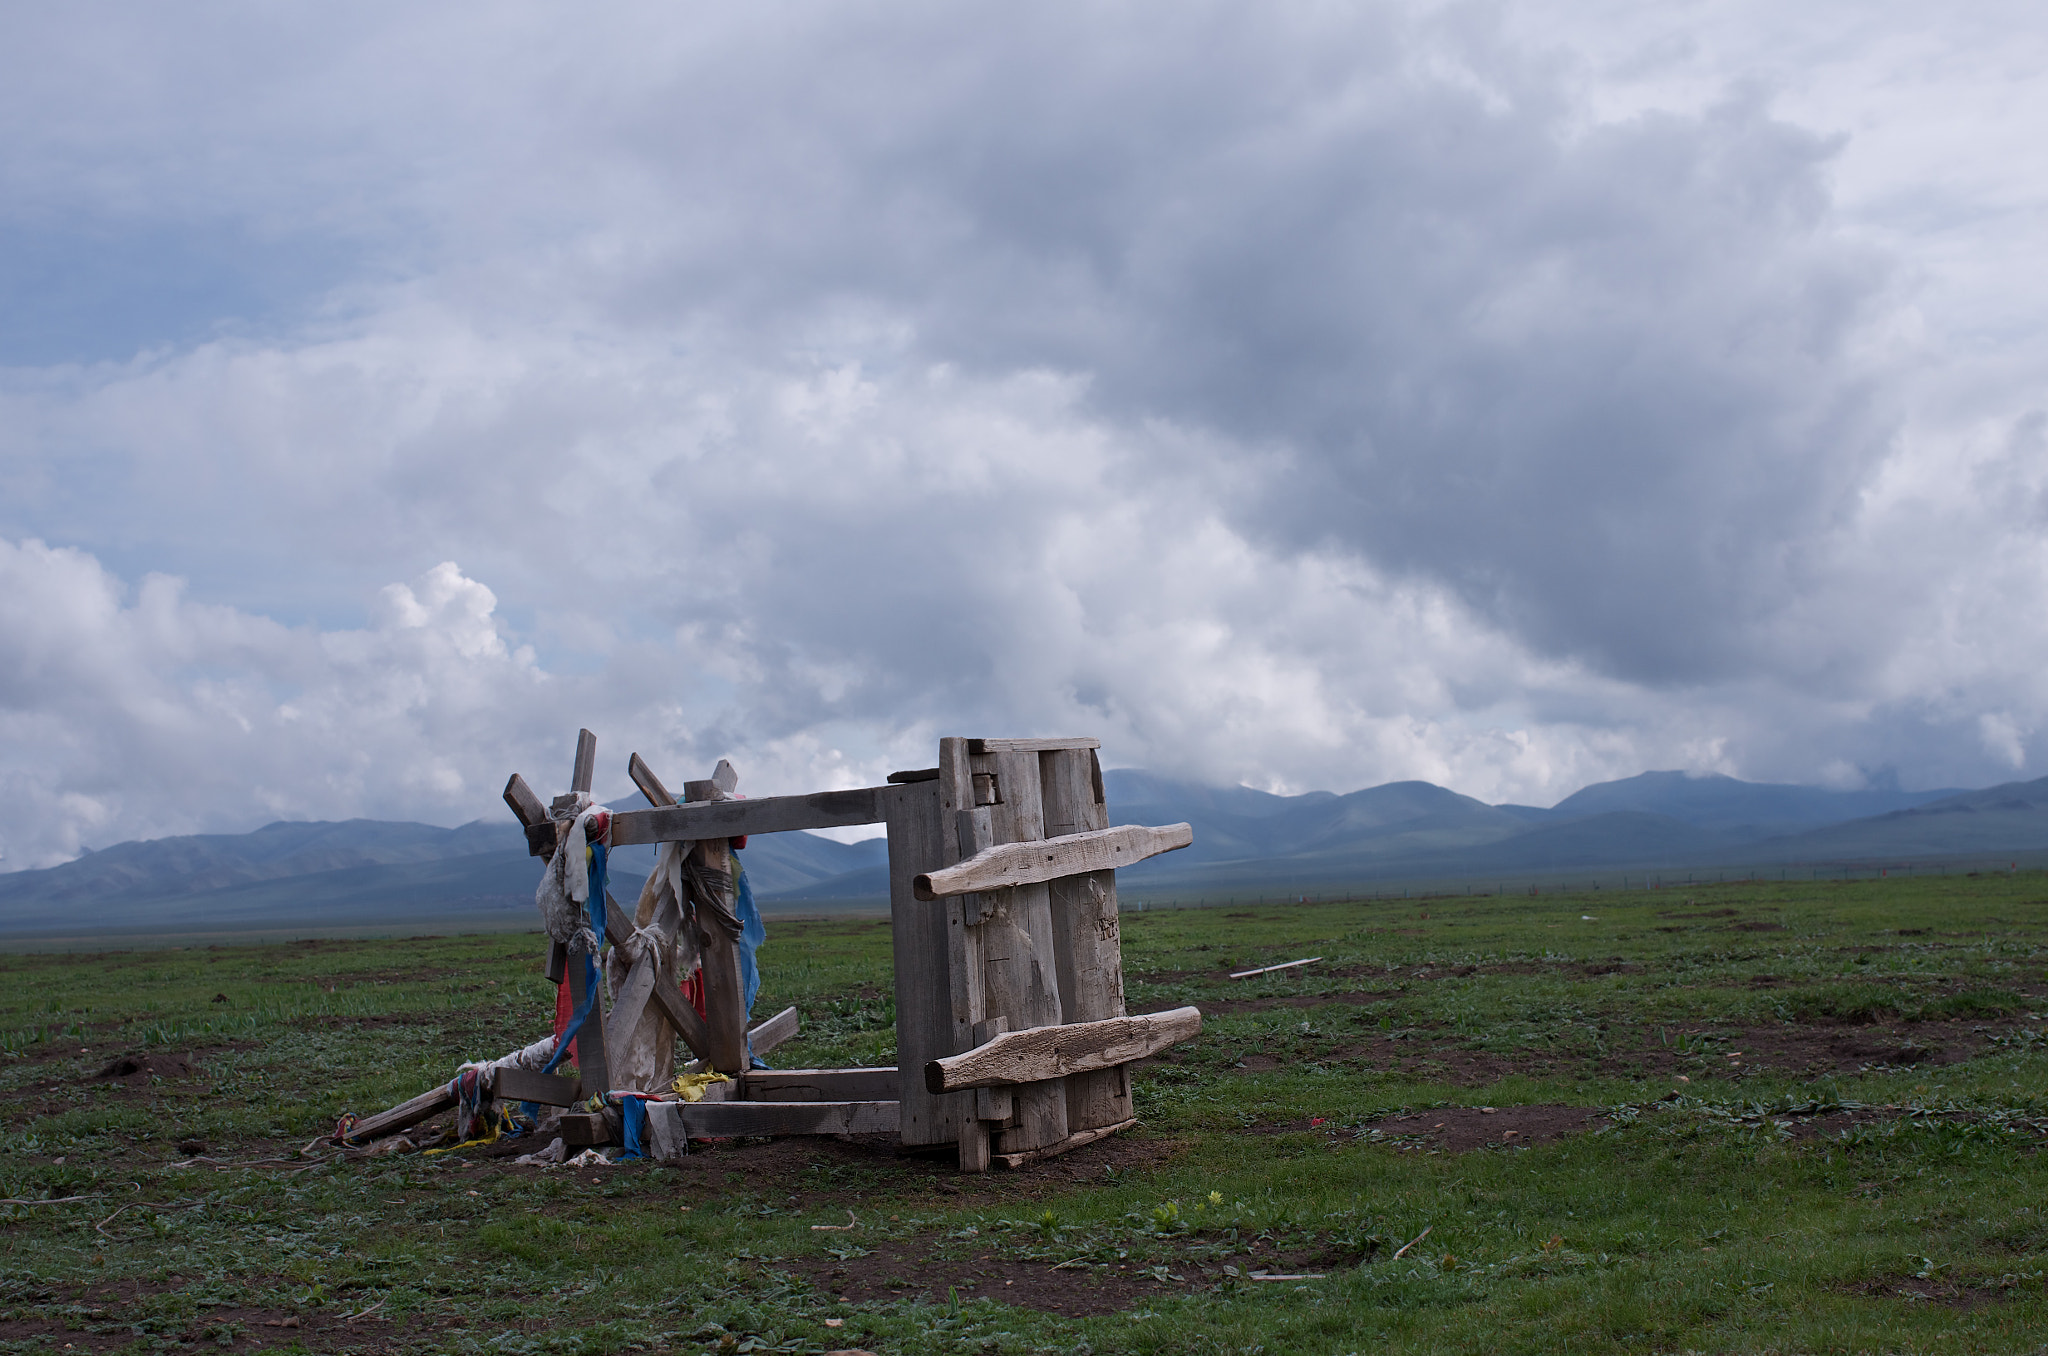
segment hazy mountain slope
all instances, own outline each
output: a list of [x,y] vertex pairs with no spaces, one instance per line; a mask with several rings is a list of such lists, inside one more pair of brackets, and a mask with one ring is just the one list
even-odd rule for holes
[[1955,794],[1920,806],[1776,839],[1760,846],[1772,861],[1895,858],[2048,849],[2048,778]]
[[1742,840],[1753,840],[1905,810],[1958,794],[1954,788],[1916,792],[1881,790],[1844,791],[1795,785],[1751,783],[1720,775],[1665,771],[1588,786],[1559,802],[1551,811],[1552,816],[1573,818],[1615,811],[1642,811],[1665,816],[1702,828],[1718,831]]

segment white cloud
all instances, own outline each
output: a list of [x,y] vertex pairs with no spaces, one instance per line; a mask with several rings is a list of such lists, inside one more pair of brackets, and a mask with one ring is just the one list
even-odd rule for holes
[[[733,755],[756,790],[851,784],[928,760],[939,732],[1089,730],[1123,763],[1294,789],[1423,777],[1489,798],[1549,802],[1590,780],[1666,766],[1828,782],[1886,767],[1917,786],[2040,770],[2044,465],[2038,342],[2012,246],[2041,203],[1956,154],[1919,226],[1877,157],[1997,43],[1899,9],[1846,45],[1791,17],[1783,49],[1743,36],[1776,20],[1727,0],[1690,31],[1642,11],[1540,22],[1478,6],[822,8],[774,13],[622,7],[566,24],[537,6],[206,20],[137,9],[90,37],[65,18],[19,13],[0,31],[0,109],[35,107],[0,144],[0,225],[93,277],[116,240],[176,276],[194,235],[247,242],[265,281],[164,296],[83,346],[0,372],[6,784],[37,810],[6,832],[10,866],[114,838],[285,815],[491,815],[506,771],[544,780],[579,723],[679,768]],[[1949,73],[1906,77],[1895,35],[1933,32]],[[2006,242],[2006,290],[1985,286],[1966,242]]]

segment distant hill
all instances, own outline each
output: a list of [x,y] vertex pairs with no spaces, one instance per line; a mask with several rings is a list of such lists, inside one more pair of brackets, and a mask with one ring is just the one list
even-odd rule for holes
[[[1244,787],[1207,787],[1122,768],[1104,774],[1113,823],[1193,823],[1194,846],[1124,870],[1127,891],[1255,892],[1397,880],[1457,880],[1567,870],[1820,864],[2048,851],[2048,778],[1975,791],[1840,791],[1659,771],[1587,787],[1550,808],[1488,804],[1425,782],[1397,782],[1345,794],[1276,795]],[[336,823],[277,823],[243,835],[202,835],[117,845],[52,869],[0,875],[0,935],[396,925],[417,918],[511,922],[528,916],[539,871],[513,823],[481,821],[456,828],[359,820]],[[744,857],[757,896],[770,911],[887,898],[886,848],[880,838],[849,845],[804,833],[755,835]],[[651,846],[615,852],[613,894],[630,900],[654,860]]]
[[[72,933],[84,928],[115,931],[382,926],[418,917],[514,917],[531,912],[541,866],[527,855],[523,834],[515,824],[480,821],[450,829],[413,823],[357,820],[341,822],[275,823],[247,834],[189,836],[120,844],[53,868],[0,875],[0,934]],[[754,837],[744,857],[756,894],[768,899],[886,858],[880,841],[849,846],[805,832]],[[613,855],[613,895],[633,899],[655,857],[652,847],[622,849]]]

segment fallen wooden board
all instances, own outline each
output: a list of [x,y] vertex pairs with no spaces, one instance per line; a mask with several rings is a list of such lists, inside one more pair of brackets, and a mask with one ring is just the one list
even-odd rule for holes
[[458,1100],[452,1084],[443,1084],[404,1103],[380,1113],[360,1119],[347,1133],[346,1142],[363,1143],[407,1128],[455,1106]]
[[502,1101],[522,1101],[554,1106],[569,1106],[579,1099],[579,1081],[539,1071],[509,1067],[495,1070],[491,1078],[491,1091],[493,1096]]
[[761,1102],[896,1101],[901,1078],[898,1069],[891,1066],[824,1069],[756,1070],[745,1073],[740,1082],[740,1100]]
[[1198,1008],[1189,1006],[1162,1012],[1083,1023],[1039,1027],[1001,1034],[978,1048],[927,1062],[924,1073],[927,1090],[935,1094],[1002,1084],[1034,1083],[1075,1073],[1112,1067],[1152,1055],[1199,1033],[1203,1018]]
[[690,1138],[698,1139],[756,1135],[896,1133],[900,1119],[900,1104],[892,1099],[883,1101],[686,1103],[682,1102],[653,1103],[648,1106],[649,1117],[672,1118]]
[[1043,883],[1090,872],[1120,868],[1193,843],[1192,825],[1183,823],[1164,827],[1121,826],[1032,841],[1004,843],[989,847],[957,864],[917,876],[912,883],[918,899],[929,900],[1016,886]]
[[1094,1142],[1136,1125],[1136,1118],[1130,1118],[1115,1124],[1079,1131],[1057,1144],[1034,1150],[1017,1153],[993,1155],[991,1161],[1007,1169],[1019,1168],[1031,1162],[1053,1157]]
[[760,799],[693,802],[674,806],[617,812],[612,816],[609,839],[612,846],[675,841],[713,840],[755,834],[863,825],[884,819],[881,797],[889,788],[869,788]]
[[1297,967],[1318,962],[1323,958],[1319,956],[1232,973],[1228,976],[1234,980]]

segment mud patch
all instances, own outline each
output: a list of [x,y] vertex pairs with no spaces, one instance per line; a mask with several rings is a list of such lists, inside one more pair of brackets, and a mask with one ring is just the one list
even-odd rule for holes
[[181,1079],[193,1077],[200,1072],[190,1055],[162,1052],[137,1052],[118,1055],[84,1081],[119,1081],[132,1085],[145,1083],[152,1078]]
[[1847,1288],[1850,1293],[1934,1304],[1960,1312],[1964,1312],[2002,1302],[2008,1296],[1998,1285],[1965,1283],[1913,1275],[1880,1278]]
[[1387,1117],[1359,1127],[1363,1137],[1376,1133],[1384,1138],[1415,1139],[1428,1148],[1462,1152],[1489,1147],[1519,1147],[1552,1142],[1606,1122],[1599,1108],[1545,1104],[1493,1108],[1448,1107]]

